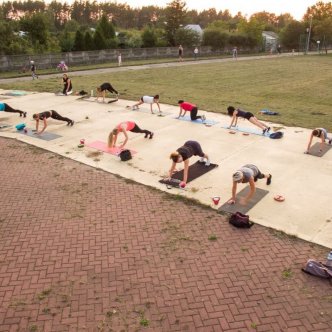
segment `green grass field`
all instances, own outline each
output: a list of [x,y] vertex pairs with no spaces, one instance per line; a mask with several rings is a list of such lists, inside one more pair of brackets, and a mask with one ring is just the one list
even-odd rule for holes
[[[332,102],[332,56],[321,56],[307,56],[273,57],[264,59],[245,61],[233,61],[221,63],[201,64],[179,67],[172,67],[156,69],[130,70],[123,72],[74,77],[72,79],[75,91],[85,90],[89,91],[102,83],[107,81],[111,82],[120,93],[122,99],[137,100],[144,94],[160,94],[161,102],[176,105],[180,98],[197,104],[200,109],[213,112],[225,113],[227,106],[232,105],[257,114],[260,119],[272,121],[287,125],[310,128],[317,127],[323,127],[332,132],[332,114],[331,110]],[[7,84],[1,84],[0,88],[52,92],[59,91],[62,87],[59,78],[45,79]],[[262,109],[280,112],[280,116],[262,116],[257,113]]]

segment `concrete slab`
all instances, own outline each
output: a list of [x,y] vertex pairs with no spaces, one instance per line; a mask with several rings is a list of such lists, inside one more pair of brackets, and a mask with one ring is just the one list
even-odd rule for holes
[[[255,164],[264,172],[273,173],[273,179],[267,195],[255,206],[250,211],[250,216],[254,222],[283,231],[328,247],[332,247],[332,206],[330,202],[332,191],[332,154],[328,152],[320,158],[313,158],[304,154],[311,131],[303,128],[289,127],[283,128],[284,138],[275,141],[259,135],[231,135],[220,127],[228,125],[230,120],[227,115],[206,113],[207,117],[219,122],[220,126],[204,127],[182,121],[174,121],[173,117],[178,115],[178,106],[161,104],[161,109],[172,114],[164,117],[157,117],[149,113],[128,111],[124,107],[134,102],[120,99],[116,104],[84,103],[75,96],[59,97],[49,93],[38,93],[11,99],[10,105],[28,112],[28,116],[25,120],[27,127],[33,128],[34,124],[31,114],[49,109],[53,109],[75,121],[74,127],[68,127],[62,122],[49,119],[47,131],[63,136],[51,142],[36,139],[17,133],[13,128],[0,132],[1,136],[15,138],[81,162],[147,185],[166,191],[167,187],[158,181],[166,176],[171,165],[169,155],[188,140],[197,140],[213,162],[220,165],[216,169],[188,184],[185,191],[174,188],[168,193],[184,195],[216,208],[212,203],[211,197],[220,196],[223,203],[231,197],[232,173],[248,162]],[[139,151],[129,162],[124,163],[110,154],[103,154],[96,158],[89,157],[90,147],[78,148],[79,140],[106,142],[109,133],[120,121],[134,120],[140,127],[154,132],[153,140],[144,140],[144,135],[129,133],[127,148]],[[17,115],[6,114],[6,123],[14,125],[20,122]],[[276,202],[273,198],[277,193],[286,197],[283,203]],[[257,183],[258,188],[267,189],[263,181]],[[271,122],[271,126],[280,126]],[[178,171],[183,166],[179,164]]]

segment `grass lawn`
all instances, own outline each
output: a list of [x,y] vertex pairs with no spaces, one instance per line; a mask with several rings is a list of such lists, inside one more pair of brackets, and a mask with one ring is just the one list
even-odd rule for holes
[[[122,98],[136,101],[143,95],[160,94],[161,102],[176,105],[180,98],[197,104],[200,109],[213,112],[225,113],[227,106],[232,105],[257,114],[260,119],[278,122],[287,125],[311,128],[316,127],[323,127],[332,132],[332,126],[332,56],[320,56],[300,56],[280,57],[274,56],[270,58],[246,61],[231,61],[222,63],[200,64],[189,66],[136,70],[87,76],[76,76],[72,79],[75,91],[84,90],[89,91],[102,83],[107,81],[111,82],[120,93]],[[1,84],[0,88],[54,92],[63,89],[59,78],[44,79],[6,84]],[[280,116],[262,116],[257,113],[262,109],[269,109],[280,113]]]

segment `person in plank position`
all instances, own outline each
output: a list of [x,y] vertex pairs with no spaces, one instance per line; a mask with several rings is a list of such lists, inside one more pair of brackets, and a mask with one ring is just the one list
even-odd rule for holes
[[171,179],[174,172],[176,168],[176,164],[183,162],[184,164],[184,171],[183,180],[180,184],[180,186],[185,186],[187,182],[188,178],[189,163],[189,159],[193,156],[198,156],[202,158],[198,161],[205,164],[205,166],[210,166],[210,161],[208,155],[204,153],[200,145],[197,141],[186,141],[182,147],[178,148],[175,152],[171,153],[170,158],[172,160],[172,164],[169,173],[169,179]]
[[132,106],[132,110],[139,109],[139,105],[143,104],[144,103],[150,104],[150,110],[152,114],[154,113],[152,107],[152,106],[155,102],[158,108],[160,113],[161,113],[161,111],[159,103],[159,95],[154,95],[156,96],[142,96],[138,102]]
[[317,128],[313,130],[310,136],[310,137],[306,152],[305,150],[305,153],[308,154],[312,143],[313,137],[317,137],[321,139],[319,152],[322,152],[323,150],[324,144],[327,139],[329,144],[331,144],[332,142],[332,137],[328,137],[328,134],[326,129],[322,128]]
[[270,128],[266,125],[260,121],[250,112],[246,112],[242,110],[238,109],[234,110],[236,109],[232,105],[227,108],[228,115],[233,118],[229,127],[230,128],[237,125],[237,121],[239,117],[242,118],[246,119],[253,124],[257,126],[263,130],[263,135],[268,132],[269,132]]
[[111,93],[115,93],[117,96],[116,95],[116,100],[118,100],[118,95],[118,91],[114,89],[114,88],[110,83],[106,82],[99,87],[97,87],[97,102],[101,96],[103,98],[103,102],[105,102],[105,97],[106,91],[109,91]]
[[26,117],[27,112],[22,112],[24,111],[14,109],[7,104],[5,103],[0,102],[0,111],[15,113],[19,113],[20,115],[20,117]]
[[230,204],[235,204],[236,200],[237,184],[242,183],[249,183],[250,187],[250,191],[248,195],[244,199],[240,199],[240,204],[245,205],[247,204],[254,194],[256,190],[255,182],[259,179],[267,178],[266,182],[267,186],[271,184],[272,176],[271,174],[264,174],[259,170],[257,166],[250,164],[246,164],[233,174],[232,179],[233,177],[232,198],[227,202]]
[[[192,122],[193,121],[198,119],[202,119],[201,120],[203,123],[206,119],[205,115],[199,116],[197,116],[198,109],[196,105],[188,102],[182,101],[184,100],[179,100],[178,102],[180,109],[179,115],[178,118],[183,117],[185,116],[186,112],[190,112],[190,117]],[[183,115],[182,113],[183,111]]]
[[[65,121],[68,123],[66,124],[72,126],[74,125],[74,121],[66,117],[62,117],[60,114],[53,110],[49,111],[47,111],[40,113],[33,114],[33,118],[36,122],[36,130],[35,134],[37,134],[38,135],[43,133],[47,127],[47,119],[50,118],[61,121]],[[42,130],[39,131],[39,121],[42,120],[44,125]]]
[[132,121],[124,121],[126,122],[122,122],[115,127],[111,132],[109,135],[108,140],[108,148],[112,148],[116,147],[117,138],[119,133],[123,133],[125,137],[125,139],[123,143],[118,147],[123,148],[124,148],[128,140],[128,136],[127,131],[133,132],[136,133],[143,133],[145,134],[144,138],[147,138],[149,135],[149,139],[153,139],[154,133],[148,130],[142,129],[134,122]]

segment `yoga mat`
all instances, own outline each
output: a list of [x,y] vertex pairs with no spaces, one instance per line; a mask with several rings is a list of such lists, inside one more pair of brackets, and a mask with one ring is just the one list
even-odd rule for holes
[[35,138],[40,139],[47,141],[49,141],[62,137],[61,135],[55,134],[51,132],[43,132],[42,134],[38,135],[34,134],[34,132],[30,129],[26,128],[27,132],[23,131],[25,130],[20,130],[19,133],[27,136]]
[[[120,147],[112,148],[108,148],[107,144],[105,142],[99,141],[95,141],[90,143],[85,143],[85,146],[97,149],[97,150],[114,155],[118,156],[123,149],[119,148]],[[130,149],[132,155],[138,153],[135,151]]]
[[3,123],[0,123],[0,129],[4,129],[10,127],[11,127],[11,125]]
[[20,96],[27,95],[27,92],[23,91],[16,90],[12,90],[12,91],[4,93],[3,95],[10,96]]
[[228,128],[228,126],[222,126],[221,128],[227,129],[231,131],[237,131],[247,133],[253,134],[261,136],[269,137],[271,132],[265,133],[263,136],[261,129],[250,128],[234,127]]
[[82,97],[84,98],[80,98],[80,100],[90,102],[95,102],[99,104],[108,104],[118,101],[118,99],[115,99],[105,98],[105,103],[102,102],[102,97],[100,97],[98,103],[96,97]]
[[158,115],[164,116],[168,115],[171,113],[163,112],[160,113],[159,110],[153,110],[154,113],[152,114],[151,114],[151,113],[150,109],[144,108],[141,109],[141,108],[133,110],[131,109],[133,108],[126,108],[126,110],[129,110],[133,112],[144,113],[145,113],[153,115],[157,115],[160,116]]
[[262,199],[270,192],[256,187],[256,190],[253,197],[252,197],[246,205],[241,205],[238,201],[241,196],[242,198],[246,197],[250,190],[250,186],[247,186],[236,195],[237,200],[237,204],[228,204],[227,201],[217,210],[220,211],[231,213],[240,212],[245,214],[252,208]]
[[332,147],[332,145],[326,144],[325,142],[322,153],[321,151],[320,153],[319,151],[321,144],[318,142],[317,142],[313,145],[312,145],[310,149],[308,154],[313,156],[320,157],[321,157],[327,153]]
[[194,123],[203,124],[211,125],[211,126],[216,124],[220,122],[211,119],[207,119],[202,122],[202,121],[203,120],[199,119],[192,121],[190,118],[190,116],[183,116],[185,117],[181,117],[179,118],[175,117],[175,119],[183,121],[186,121]]
[[[190,166],[189,166],[187,183],[188,183],[203,175],[208,172],[219,166],[216,164],[212,164],[211,162],[210,166],[205,166],[205,163],[201,163],[198,161]],[[180,180],[180,183],[183,179],[183,170],[180,171],[175,173],[174,173],[172,177],[172,180],[164,180],[166,179],[159,180],[159,182],[168,185],[175,187],[179,187],[179,182],[175,181],[176,180]]]

